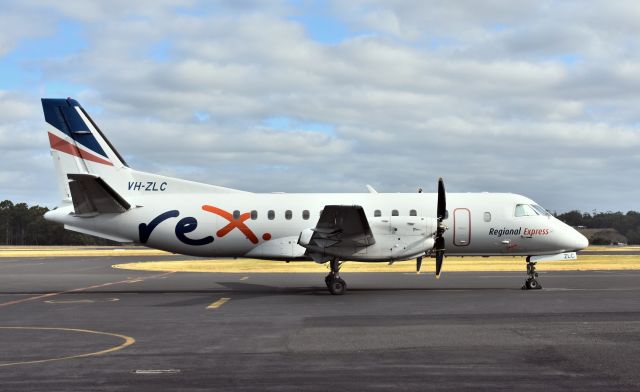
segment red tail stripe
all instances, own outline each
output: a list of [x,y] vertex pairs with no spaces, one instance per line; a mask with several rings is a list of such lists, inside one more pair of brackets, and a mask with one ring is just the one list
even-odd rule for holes
[[51,148],[71,155],[79,157],[82,159],[111,166],[114,165],[109,161],[87,152],[81,150],[74,145],[56,136],[49,132],[48,134]]

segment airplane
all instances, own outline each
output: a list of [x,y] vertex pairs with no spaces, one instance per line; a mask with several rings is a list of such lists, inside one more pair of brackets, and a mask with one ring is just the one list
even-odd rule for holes
[[170,252],[194,256],[244,258],[292,261],[305,260],[329,264],[330,272],[324,280],[332,295],[345,294],[346,284],[339,274],[343,261],[386,262],[415,259],[418,274],[424,257],[435,258],[435,277],[440,277],[444,256],[526,256],[527,276],[523,289],[541,289],[535,265],[539,261],[576,260],[576,252],[589,246],[587,238],[552,215],[528,197],[509,193],[446,193],[442,177],[438,182],[437,193],[378,193],[368,185],[369,193],[254,193],[134,170],[129,166],[82,106],[74,99],[54,99],[42,98],[45,121],[50,125],[48,135],[61,197],[61,205],[45,214],[47,220],[60,223],[67,229],[124,243],[133,243]]

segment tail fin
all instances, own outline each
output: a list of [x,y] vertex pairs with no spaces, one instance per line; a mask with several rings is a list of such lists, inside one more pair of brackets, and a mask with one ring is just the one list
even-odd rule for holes
[[54,127],[48,131],[50,144],[63,204],[73,204],[77,214],[85,214],[115,212],[129,209],[129,204],[124,200],[139,201],[134,204],[138,207],[141,195],[188,193],[239,193],[239,190],[189,181],[131,169],[80,104],[71,98],[63,99],[52,99],[42,98],[45,121]]
[[71,202],[72,196],[69,184],[69,175],[82,174],[89,174],[101,178],[107,183],[129,171],[127,164],[121,156],[78,102],[70,98],[66,99],[44,99],[42,101],[45,120],[56,129],[49,129],[48,135],[63,201]]

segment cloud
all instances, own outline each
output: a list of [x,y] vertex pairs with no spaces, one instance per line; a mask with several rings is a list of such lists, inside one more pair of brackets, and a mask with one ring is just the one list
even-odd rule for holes
[[[52,86],[69,86],[80,101],[134,167],[252,191],[360,192],[368,182],[383,191],[413,191],[419,186],[432,191],[438,176],[444,176],[450,191],[508,191],[526,194],[551,209],[636,209],[640,190],[629,185],[629,179],[638,175],[639,121],[637,114],[640,60],[637,51],[638,15],[603,1],[584,8],[579,2],[485,2],[481,8],[476,2],[394,2],[360,1],[331,3],[321,17],[328,26],[345,26],[339,39],[328,42],[314,38],[319,24],[310,13],[315,3],[212,2],[140,2],[135,4],[94,2],[64,3],[49,1],[16,6],[13,18],[47,15],[37,36],[53,35],[61,22],[79,24],[84,46],[29,61],[41,76],[36,82],[0,92],[0,149],[33,158],[3,168],[0,186],[26,198],[29,186],[45,196],[42,203],[54,204],[55,191],[39,161],[47,144],[38,98]],[[19,48],[35,36],[23,31],[21,38],[9,38],[5,47]],[[14,185],[17,177],[24,179],[24,185]]]

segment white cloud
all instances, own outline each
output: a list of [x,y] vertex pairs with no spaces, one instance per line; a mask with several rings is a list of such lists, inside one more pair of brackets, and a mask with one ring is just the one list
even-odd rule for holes
[[[43,83],[56,80],[83,87],[78,96],[85,107],[100,109],[93,116],[117,147],[136,167],[254,191],[364,191],[363,184],[372,183],[384,191],[412,191],[419,185],[432,189],[438,176],[445,176],[450,191],[511,191],[525,194],[554,209],[635,209],[640,189],[628,189],[624,201],[606,189],[624,189],[630,176],[638,176],[639,120],[637,113],[640,62],[636,43],[640,16],[605,2],[585,7],[576,2],[461,2],[393,2],[371,1],[335,2],[331,14],[354,33],[335,44],[313,42],[303,24],[287,17],[296,7],[288,2],[263,8],[262,3],[228,2],[182,4],[174,1],[108,5],[99,1],[69,5],[51,1],[29,6],[37,10],[55,10],[45,25],[64,17],[82,24],[87,47],[69,55],[41,59]],[[33,140],[45,140],[37,92],[0,92],[0,113],[6,120],[0,128],[0,149],[6,150],[27,149],[32,156],[40,155],[43,147]],[[13,173],[41,170],[27,162],[2,172],[0,187],[11,187]],[[265,126],[266,118],[291,118],[301,125],[292,130]],[[305,123],[328,124],[330,133],[303,127]],[[49,184],[42,176],[31,180],[33,184]],[[161,55],[153,54],[159,44],[163,49]]]

